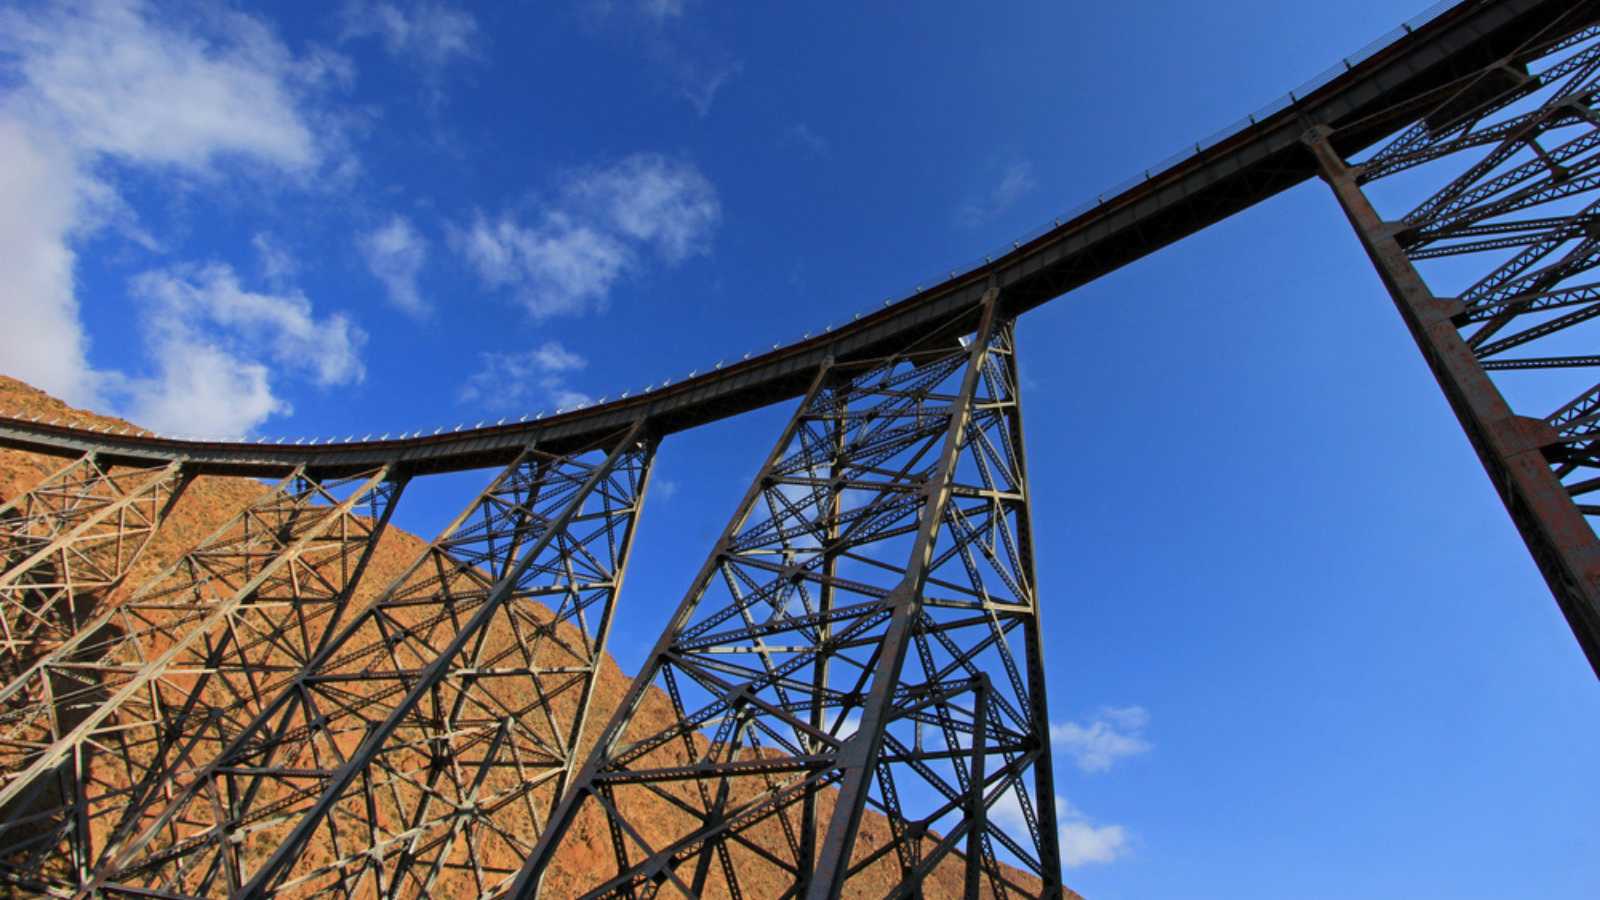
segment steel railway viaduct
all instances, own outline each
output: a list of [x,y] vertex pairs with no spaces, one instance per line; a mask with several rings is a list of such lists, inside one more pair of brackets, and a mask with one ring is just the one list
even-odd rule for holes
[[[747,895],[755,884],[794,898],[870,892],[914,897],[935,880],[969,895],[1056,896],[1061,890],[1021,411],[1012,334],[1020,314],[1307,179],[1321,178],[1335,194],[1594,668],[1600,673],[1600,553],[1586,496],[1600,488],[1600,394],[1582,327],[1600,308],[1600,171],[1600,3],[1565,0],[1469,0],[1439,11],[1305,92],[978,267],[821,335],[642,394],[533,421],[411,438],[295,446],[181,440],[0,418],[0,445],[61,458],[60,469],[0,508],[0,878],[13,891],[64,896],[473,895]],[[657,442],[677,431],[795,397],[801,402],[610,721],[587,720]],[[427,474],[491,467],[500,472],[392,583],[356,589],[407,482]],[[244,510],[154,577],[123,584],[175,501],[202,474],[275,479]],[[1495,381],[1507,370],[1534,371],[1568,402],[1514,412]],[[578,844],[601,863],[563,866],[563,853]]]

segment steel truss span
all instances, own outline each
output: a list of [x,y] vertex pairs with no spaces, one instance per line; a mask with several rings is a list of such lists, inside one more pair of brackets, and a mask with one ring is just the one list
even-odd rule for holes
[[[613,861],[558,886],[554,895],[747,895],[752,880],[796,896],[832,897],[855,876],[912,891],[942,864],[958,867],[967,894],[1059,896],[1060,879],[1020,412],[1011,324],[995,319],[997,293],[991,293],[974,337],[936,331],[894,357],[826,367],[809,390],[541,839],[512,893],[529,897],[581,814],[602,820]],[[648,797],[666,801],[674,815],[647,823],[636,814]],[[643,707],[652,686],[670,699],[666,717]],[[864,834],[860,819],[868,807],[882,815],[890,827]]]
[[[825,335],[641,396],[543,420],[422,438],[297,447],[179,441],[0,418],[0,445],[60,457],[57,468],[0,510],[0,891],[65,897],[741,896],[770,888],[783,896],[1060,896],[1062,889],[1041,652],[1029,491],[1016,367],[1019,314],[1297,183],[1318,176],[1331,188],[1596,671],[1600,674],[1600,358],[1593,345],[1600,290],[1600,2],[1487,0],[1463,3],[1285,108],[985,265]],[[640,610],[663,619],[658,641],[607,722],[591,714],[656,447],[674,431],[796,397],[799,404],[675,610]],[[490,468],[497,472],[430,543],[416,542],[382,584],[362,584],[407,484],[430,473]],[[230,519],[158,570],[138,567],[198,478],[220,473],[274,479]]]
[[1594,8],[1577,4],[1556,15],[1495,63],[1439,87],[1419,109],[1419,119],[1382,147],[1353,161],[1338,154],[1337,133],[1321,127],[1307,133],[1307,143],[1473,445],[1595,671],[1600,675],[1600,548],[1593,527],[1600,481],[1600,371],[1595,320],[1600,310],[1600,70],[1600,31]]

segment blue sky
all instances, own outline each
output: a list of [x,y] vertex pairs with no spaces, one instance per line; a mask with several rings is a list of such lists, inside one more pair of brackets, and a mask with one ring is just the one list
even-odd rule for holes
[[[1023,232],[1263,104],[1420,10],[1410,2],[1274,3],[857,4],[834,9],[668,0],[582,0],[476,8],[398,1],[392,4],[7,6],[0,17],[0,369],[66,398],[167,431],[290,437],[433,430],[614,396],[843,321]],[[1091,897],[1588,897],[1600,874],[1600,778],[1587,760],[1600,738],[1600,694],[1560,615],[1325,187],[1309,183],[1027,315],[1019,330],[1060,789],[1072,809],[1069,883]],[[663,445],[612,649],[633,670],[790,412],[785,405],[673,437]],[[429,535],[487,479],[475,473],[414,484],[399,523]]]

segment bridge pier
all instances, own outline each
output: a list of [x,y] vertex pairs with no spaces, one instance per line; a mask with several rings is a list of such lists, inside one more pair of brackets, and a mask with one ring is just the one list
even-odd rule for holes
[[581,816],[603,826],[612,861],[587,873],[563,873],[559,896],[669,888],[684,895],[741,894],[752,876],[793,896],[833,897],[846,888],[916,896],[929,878],[944,876],[953,891],[975,883],[1011,896],[1057,896],[1061,879],[1012,325],[998,317],[999,291],[985,293],[976,334],[940,329],[890,357],[825,365],[787,426],[548,826],[510,893],[532,897]]
[[[1575,381],[1560,395],[1577,397],[1549,414],[1527,416],[1516,413],[1489,372],[1541,369],[1550,378],[1600,365],[1596,356],[1505,357],[1506,351],[1530,345],[1562,347],[1568,330],[1600,314],[1600,288],[1573,280],[1600,264],[1600,39],[1588,13],[1575,5],[1512,54],[1446,86],[1417,123],[1361,163],[1350,164],[1333,148],[1338,136],[1331,128],[1314,128],[1304,139],[1496,489],[1597,676],[1600,672],[1600,548],[1591,519],[1600,509],[1577,499],[1600,488],[1600,385]],[[1362,186],[1392,178],[1413,193],[1424,182],[1423,198],[1409,214],[1392,221],[1382,218]],[[1417,263],[1450,257],[1468,264],[1435,272],[1440,280],[1472,275],[1463,290],[1437,297]]]

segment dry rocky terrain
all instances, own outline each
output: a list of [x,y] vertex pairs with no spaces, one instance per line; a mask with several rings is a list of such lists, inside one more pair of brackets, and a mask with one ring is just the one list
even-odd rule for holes
[[[99,603],[114,606],[140,584],[163,570],[269,488],[253,479],[206,476],[189,486],[122,586]],[[545,897],[567,897],[614,869],[609,830],[592,803],[568,834],[563,850],[545,880]],[[471,840],[456,840],[432,893],[443,896],[476,894],[474,871],[513,873],[522,862],[508,838],[480,828]],[[391,527],[384,534],[356,591],[346,620],[404,574],[409,563],[427,547],[426,540]],[[74,426],[102,427],[129,423],[73,408],[21,382],[0,375],[0,413],[55,419]],[[644,839],[655,845],[686,830],[693,818],[660,797],[638,789],[617,799]],[[65,460],[0,448],[0,502],[18,495],[63,465]],[[630,679],[608,656],[597,684],[586,741],[594,740],[629,687]],[[732,858],[747,896],[763,897],[781,894],[780,871],[754,852],[736,849]],[[899,878],[892,853],[850,881],[847,896],[874,897],[887,895]],[[962,859],[953,854],[931,874],[922,891],[927,898],[959,897],[962,889]],[[641,712],[640,726],[646,731],[666,727],[674,717],[666,694],[652,688]],[[788,839],[776,819],[768,819],[747,831],[751,841],[787,858]],[[498,824],[528,842],[533,826],[525,805],[508,804],[495,814]],[[240,852],[249,861],[266,857],[286,827],[255,830]],[[889,822],[870,811],[862,825],[862,846],[879,846],[889,838]],[[333,847],[314,841],[294,871],[305,874],[334,859]],[[533,705],[531,689],[524,688],[520,697],[512,685],[501,699],[509,709],[528,709]],[[661,765],[681,765],[688,752],[679,742],[656,751]],[[725,897],[728,893],[714,867],[706,893]],[[558,721],[575,706],[570,696],[554,703]],[[679,781],[668,790],[690,803],[692,787]],[[549,796],[536,791],[532,796],[541,815]],[[378,810],[380,820],[398,821],[393,810]],[[1018,883],[1037,884],[1023,873],[1011,871]],[[490,640],[509,644],[514,636],[500,633]],[[513,791],[516,785],[491,784],[488,788]],[[315,877],[305,882],[306,894],[319,883]],[[832,797],[826,797],[822,818],[825,823]],[[501,769],[495,777],[503,781],[514,776]],[[938,836],[930,834],[924,841],[930,850]],[[641,598],[623,596],[624,608]]]

